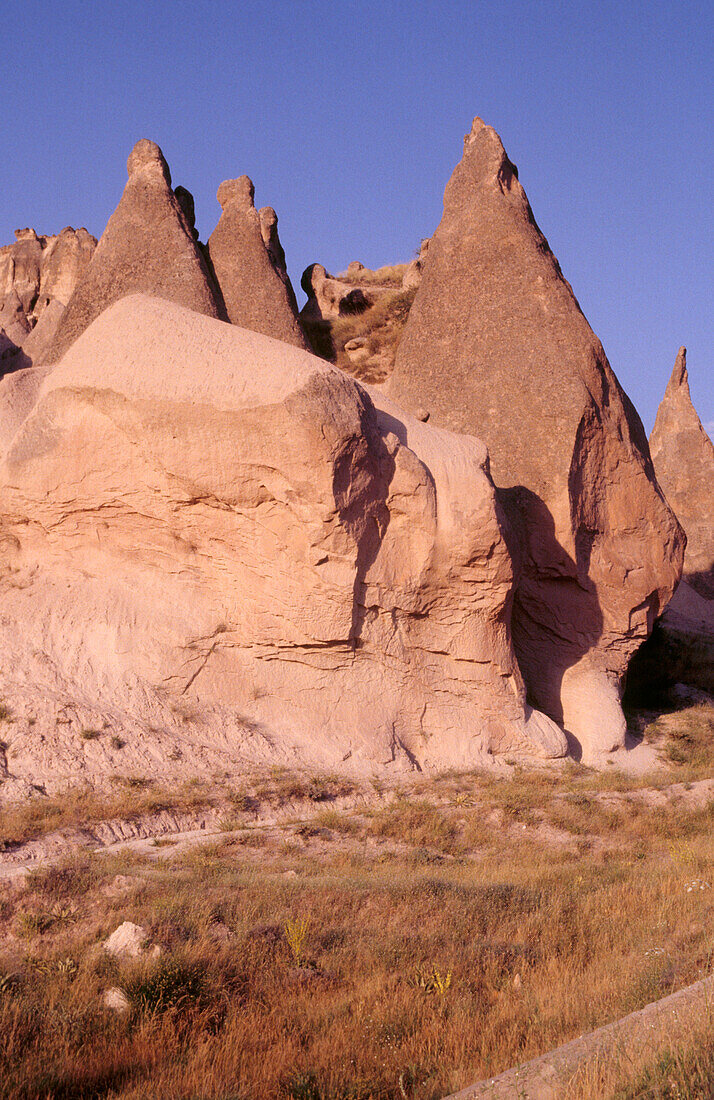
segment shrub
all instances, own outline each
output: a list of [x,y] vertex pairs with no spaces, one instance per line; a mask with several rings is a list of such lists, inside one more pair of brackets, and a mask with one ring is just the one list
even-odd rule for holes
[[173,1008],[182,1008],[196,1002],[202,995],[204,988],[203,978],[198,966],[175,959],[160,959],[134,976],[125,986],[125,992],[129,1001],[138,1011],[151,1013]]

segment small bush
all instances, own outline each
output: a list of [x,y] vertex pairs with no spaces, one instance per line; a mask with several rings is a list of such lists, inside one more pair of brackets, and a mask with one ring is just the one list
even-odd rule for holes
[[159,960],[129,980],[124,989],[129,1001],[138,1011],[150,1013],[189,1006],[199,1000],[204,990],[204,979],[197,965],[187,963],[174,959]]

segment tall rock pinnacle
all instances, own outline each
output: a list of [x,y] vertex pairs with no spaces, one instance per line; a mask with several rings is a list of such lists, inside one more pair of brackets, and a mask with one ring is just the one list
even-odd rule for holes
[[526,194],[496,132],[477,118],[465,139],[463,156],[446,187],[442,220],[430,243],[428,262],[400,344],[388,393],[404,406],[427,411],[435,425],[478,436],[488,445],[493,478],[523,554],[513,613],[514,643],[532,703],[565,726],[590,758],[624,743],[625,724],[620,705],[620,685],[630,656],[645,638],[673,592],[681,572],[685,536],[657,486],[641,421],[621,388],[533,216]]
[[133,292],[142,292],[172,301],[214,318],[224,318],[207,266],[179,200],[172,190],[169,169],[159,146],[143,138],[134,147],[127,161],[128,180],[118,206],[112,215],[92,257],[63,314],[47,361],[56,361],[99,314],[115,301]]
[[681,347],[657,415],[650,441],[651,454],[658,480],[687,535],[685,574],[689,582],[702,595],[714,600],[714,445],[704,429],[691,400],[686,361],[686,349]]
[[254,205],[254,187],[248,176],[242,176],[237,179],[223,181],[216,196],[222,208],[222,215],[207,244],[207,251],[212,269],[224,300],[228,318],[232,323],[305,349],[307,345],[297,318],[295,296],[285,267],[284,254],[277,235],[277,218],[271,208],[266,208],[259,214]]

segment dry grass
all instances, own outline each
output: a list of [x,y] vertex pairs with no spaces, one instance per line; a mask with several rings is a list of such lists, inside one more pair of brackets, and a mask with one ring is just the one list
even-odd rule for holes
[[[335,363],[347,372],[368,383],[377,383],[385,380],[391,372],[399,343],[416,291],[396,289],[393,293],[381,295],[374,304],[362,313],[341,317],[334,321],[331,329]],[[356,337],[364,340],[363,347],[367,357],[361,362],[355,362],[345,350],[345,345]]]
[[386,265],[374,270],[364,268],[355,279],[348,277],[346,272],[341,273],[333,278],[349,284],[390,286],[401,287],[402,280],[409,265],[407,262],[393,265]]
[[[21,892],[6,890],[0,904],[0,1076],[6,1098],[106,1097],[111,1100],[280,1097],[286,1100],[431,1100],[525,1060],[693,981],[710,966],[714,904],[713,806],[685,810],[677,802],[654,809],[619,792],[586,789],[594,779],[585,771],[560,775],[515,773],[509,780],[453,775],[425,783],[373,810],[318,809],[315,828],[295,825],[226,835],[181,854],[164,847],[151,859],[129,855],[79,860],[31,875]],[[98,945],[124,919],[144,925],[163,950],[161,958],[121,963],[107,958]],[[103,992],[114,985],[126,990],[132,1010],[120,1019],[102,1006]],[[691,1072],[684,1053],[679,1062],[641,1069],[653,1081]],[[264,779],[279,798],[292,791],[293,776],[280,771]],[[136,876],[136,888],[117,895],[107,888],[117,871]],[[614,1078],[609,1096],[697,1096],[697,1092],[616,1092]],[[545,838],[541,828],[556,821],[573,844]],[[712,1069],[701,1052],[694,1055],[693,1080]],[[230,941],[215,941],[216,922],[230,930]],[[328,776],[312,793],[334,793]],[[301,933],[297,954],[286,931]]]
[[[79,858],[31,874],[21,889],[0,886],[0,1091],[7,1100],[74,1098],[204,1100],[432,1100],[526,1060],[694,981],[711,968],[714,909],[714,799],[688,781],[666,791],[687,768],[711,775],[714,758],[712,711],[701,705],[671,716],[662,743],[667,766],[657,777],[657,788],[611,770],[601,774],[579,766],[528,771],[514,767],[507,778],[477,772],[415,778],[397,791],[353,804],[354,785],[333,776],[302,776],[275,768],[234,791],[218,790],[228,809],[223,832],[185,850],[168,843],[148,853]],[[690,1047],[665,1052],[657,1063],[615,1067],[588,1082],[582,1097],[693,1099],[710,1095],[714,1051],[709,1037]],[[109,959],[99,945],[125,919],[145,926],[163,955],[127,963]],[[103,806],[76,794],[36,822],[29,806],[17,811],[15,836],[46,826],[48,819],[78,820]],[[110,809],[156,808],[159,791],[125,785]],[[266,802],[288,813],[297,802],[312,821],[262,825],[255,808]],[[120,1018],[102,1005],[105,990],[123,988],[132,1008]],[[679,764],[666,746],[685,740],[695,763]],[[195,785],[180,795],[190,800],[211,795]],[[120,890],[112,888],[116,872],[131,876]]]
[[[335,363],[348,373],[368,384],[382,382],[388,377],[392,370],[398,346],[416,291],[412,290],[403,291],[398,285],[379,296],[374,304],[361,313],[345,315],[332,322],[324,321],[306,325],[306,331],[315,354]],[[350,356],[345,349],[346,344],[355,339],[361,340],[361,349],[358,361]],[[397,271],[399,265],[393,269],[379,269]]]
[[657,1054],[645,1051],[638,1055],[617,1058],[610,1062],[583,1068],[568,1090],[568,1100],[591,1100],[595,1097],[606,1097],[615,1100],[709,1100],[714,1094],[714,1042],[712,1038],[712,1016],[709,1010],[699,1023],[690,1027],[686,1040],[671,1041]]
[[108,794],[85,790],[72,790],[50,798],[40,794],[26,803],[10,805],[0,810],[0,851],[58,830],[81,826],[100,821],[119,818],[128,820],[165,809],[189,811],[213,803],[214,795],[206,784],[189,783],[178,789],[166,790],[150,781],[129,777],[116,780],[114,791]]

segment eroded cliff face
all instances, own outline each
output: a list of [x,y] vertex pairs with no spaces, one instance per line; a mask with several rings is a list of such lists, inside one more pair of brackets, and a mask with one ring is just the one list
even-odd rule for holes
[[16,230],[16,243],[0,248],[0,370],[0,374],[41,361],[53,338],[59,320],[93,254],[97,241],[83,228],[76,230],[68,226],[55,236],[38,235],[34,229]]
[[656,482],[641,421],[622,390],[534,218],[517,173],[495,131],[476,118],[445,194],[443,219],[431,240],[421,282],[402,337],[387,392],[400,404],[453,431],[474,433],[488,445],[493,477],[514,529],[512,548],[520,563],[513,618],[514,643],[531,700],[570,732],[589,758],[624,744],[625,724],[620,705],[620,684],[630,656],[645,639],[681,577],[684,535]]
[[650,442],[651,454],[658,480],[686,533],[685,575],[689,584],[705,598],[714,600],[714,445],[704,429],[691,400],[686,359],[686,350],[683,346],[679,351],[668,385],[658,411]]
[[513,570],[483,444],[421,424],[311,354],[154,298],[131,295],[103,312],[41,383],[35,405],[5,441],[0,477],[0,539],[3,545],[0,695],[14,700],[12,780],[29,781],[50,769],[57,783],[81,769],[111,770],[111,751],[104,746],[88,764],[77,726],[105,722],[123,731],[122,764],[145,774],[272,760],[345,767],[469,767],[498,752],[559,756],[567,747],[561,730],[527,704],[509,631]]

